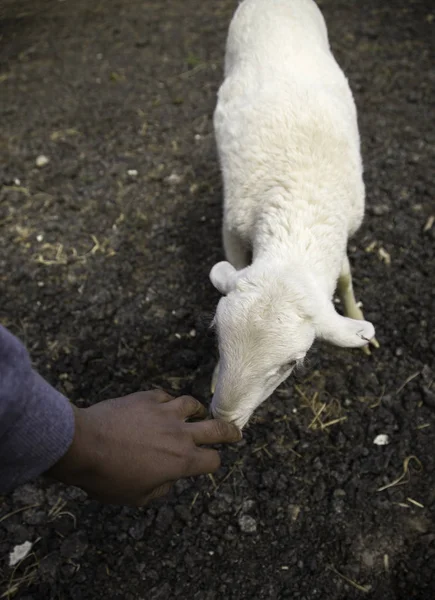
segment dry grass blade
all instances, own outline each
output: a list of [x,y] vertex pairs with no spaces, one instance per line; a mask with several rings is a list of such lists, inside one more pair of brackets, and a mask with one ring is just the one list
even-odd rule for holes
[[325,429],[340,422],[347,420],[347,416],[344,416],[327,422],[323,422],[321,427],[323,428],[321,429]]
[[[348,418],[345,416],[340,416],[342,412],[342,408],[340,402],[336,399],[331,399],[330,401],[326,402],[321,401],[319,392],[317,390],[310,399],[305,392],[300,386],[295,386],[295,389],[302,399],[304,408],[310,409],[313,415],[313,417],[308,427],[310,430],[324,430],[333,425],[342,422]],[[326,393],[322,393],[322,396],[327,395]]]
[[414,379],[421,374],[421,371],[418,371],[408,377],[400,387],[396,390],[395,394],[397,394],[401,392],[407,384],[411,382]]
[[190,510],[192,510],[199,496],[199,492],[196,492],[193,498],[190,506]]
[[433,227],[435,220],[435,215],[431,215],[428,219],[424,226],[423,231],[423,232],[427,232],[428,231]]
[[[30,586],[36,579],[39,566],[39,562],[34,552],[29,554],[18,563],[13,570],[9,579],[5,592],[0,597],[1,598],[11,598],[24,586]],[[22,575],[17,576],[17,572],[21,565],[30,557],[33,557],[34,562],[26,567]]]
[[255,453],[264,452],[269,458],[273,458],[272,457],[271,453],[267,450],[268,443],[254,449],[252,452],[252,454],[257,454]]
[[355,588],[364,593],[369,593],[371,590],[371,586],[365,586],[358,583],[348,577],[344,575],[334,568],[335,567],[329,566],[331,567],[328,567],[331,571],[349,584],[353,586]]
[[401,476],[392,482],[378,489],[377,491],[380,492],[385,490],[408,482],[410,477],[405,481],[403,481],[409,474],[409,465],[412,460],[417,464],[417,471],[421,471],[423,468],[420,460],[416,456],[412,455],[404,459],[403,468],[403,472]]
[[52,519],[56,518],[66,505],[67,503],[63,499],[59,497],[56,502],[50,509],[48,515],[48,517]]
[[417,501],[409,497],[408,496],[407,501],[416,506],[423,509],[424,507],[424,505]]
[[13,511],[5,515],[0,518],[0,523],[13,516],[20,513],[30,509],[39,507],[40,505],[38,502],[37,504],[29,505]]
[[237,461],[236,461],[232,467],[229,471],[217,485],[215,488],[215,493],[231,476],[240,466],[244,462],[243,458]]
[[218,489],[217,488],[216,480],[215,479],[213,475],[209,473],[208,476],[212,483],[214,490]]
[[[315,427],[317,420],[322,427],[322,423],[320,419],[320,416],[326,407],[326,403],[323,403],[320,407],[320,409],[316,412],[315,413],[314,417],[309,426],[309,430]],[[313,397],[313,402],[314,404],[315,400]]]

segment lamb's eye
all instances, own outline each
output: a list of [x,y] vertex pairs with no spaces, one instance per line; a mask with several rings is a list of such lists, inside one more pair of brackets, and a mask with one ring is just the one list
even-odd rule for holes
[[298,361],[293,360],[288,362],[283,365],[282,364],[281,370],[284,372],[288,371],[296,366],[297,362]]

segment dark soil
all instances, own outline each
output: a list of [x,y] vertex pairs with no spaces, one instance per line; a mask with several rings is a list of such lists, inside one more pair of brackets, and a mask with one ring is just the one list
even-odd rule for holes
[[[358,104],[367,182],[366,222],[350,247],[357,292],[382,344],[368,359],[360,352],[315,346],[308,367],[258,410],[240,445],[222,449],[223,465],[217,476],[179,482],[169,499],[142,510],[101,506],[77,490],[42,482],[28,484],[0,502],[0,596],[26,599],[195,600],[354,600],[429,600],[435,596],[435,349],[434,328],[435,226],[429,220],[435,213],[432,44],[435,15],[432,2],[321,1],[337,58],[348,74]],[[176,393],[189,392],[207,403],[216,350],[209,324],[218,298],[208,281],[209,268],[220,258],[221,183],[214,145],[211,117],[222,72],[224,39],[236,1],[172,0],[0,1],[0,254],[0,320],[25,342],[39,371],[80,406],[157,385]],[[34,542],[34,553],[14,572],[8,566],[10,550],[27,540]],[[381,432],[390,436],[390,444],[379,447],[372,442]],[[409,461],[409,470],[398,486],[378,491],[400,477]],[[34,166],[39,154],[50,158],[45,168]]]

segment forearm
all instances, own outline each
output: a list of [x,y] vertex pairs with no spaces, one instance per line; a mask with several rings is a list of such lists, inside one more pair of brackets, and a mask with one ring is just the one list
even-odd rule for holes
[[29,356],[23,345],[9,332],[0,325],[0,493],[5,493],[17,486],[36,477],[49,469],[66,453],[71,444],[74,433],[74,417],[72,407],[67,399],[53,388],[38,374],[32,369]]

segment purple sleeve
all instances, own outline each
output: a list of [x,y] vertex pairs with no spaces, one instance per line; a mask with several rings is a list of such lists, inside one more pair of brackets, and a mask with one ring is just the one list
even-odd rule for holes
[[72,407],[68,400],[53,388],[39,375],[32,368],[28,353],[20,341],[0,325],[0,494],[7,493],[17,486],[43,473],[56,463],[67,451],[72,441],[74,432],[74,417]]

